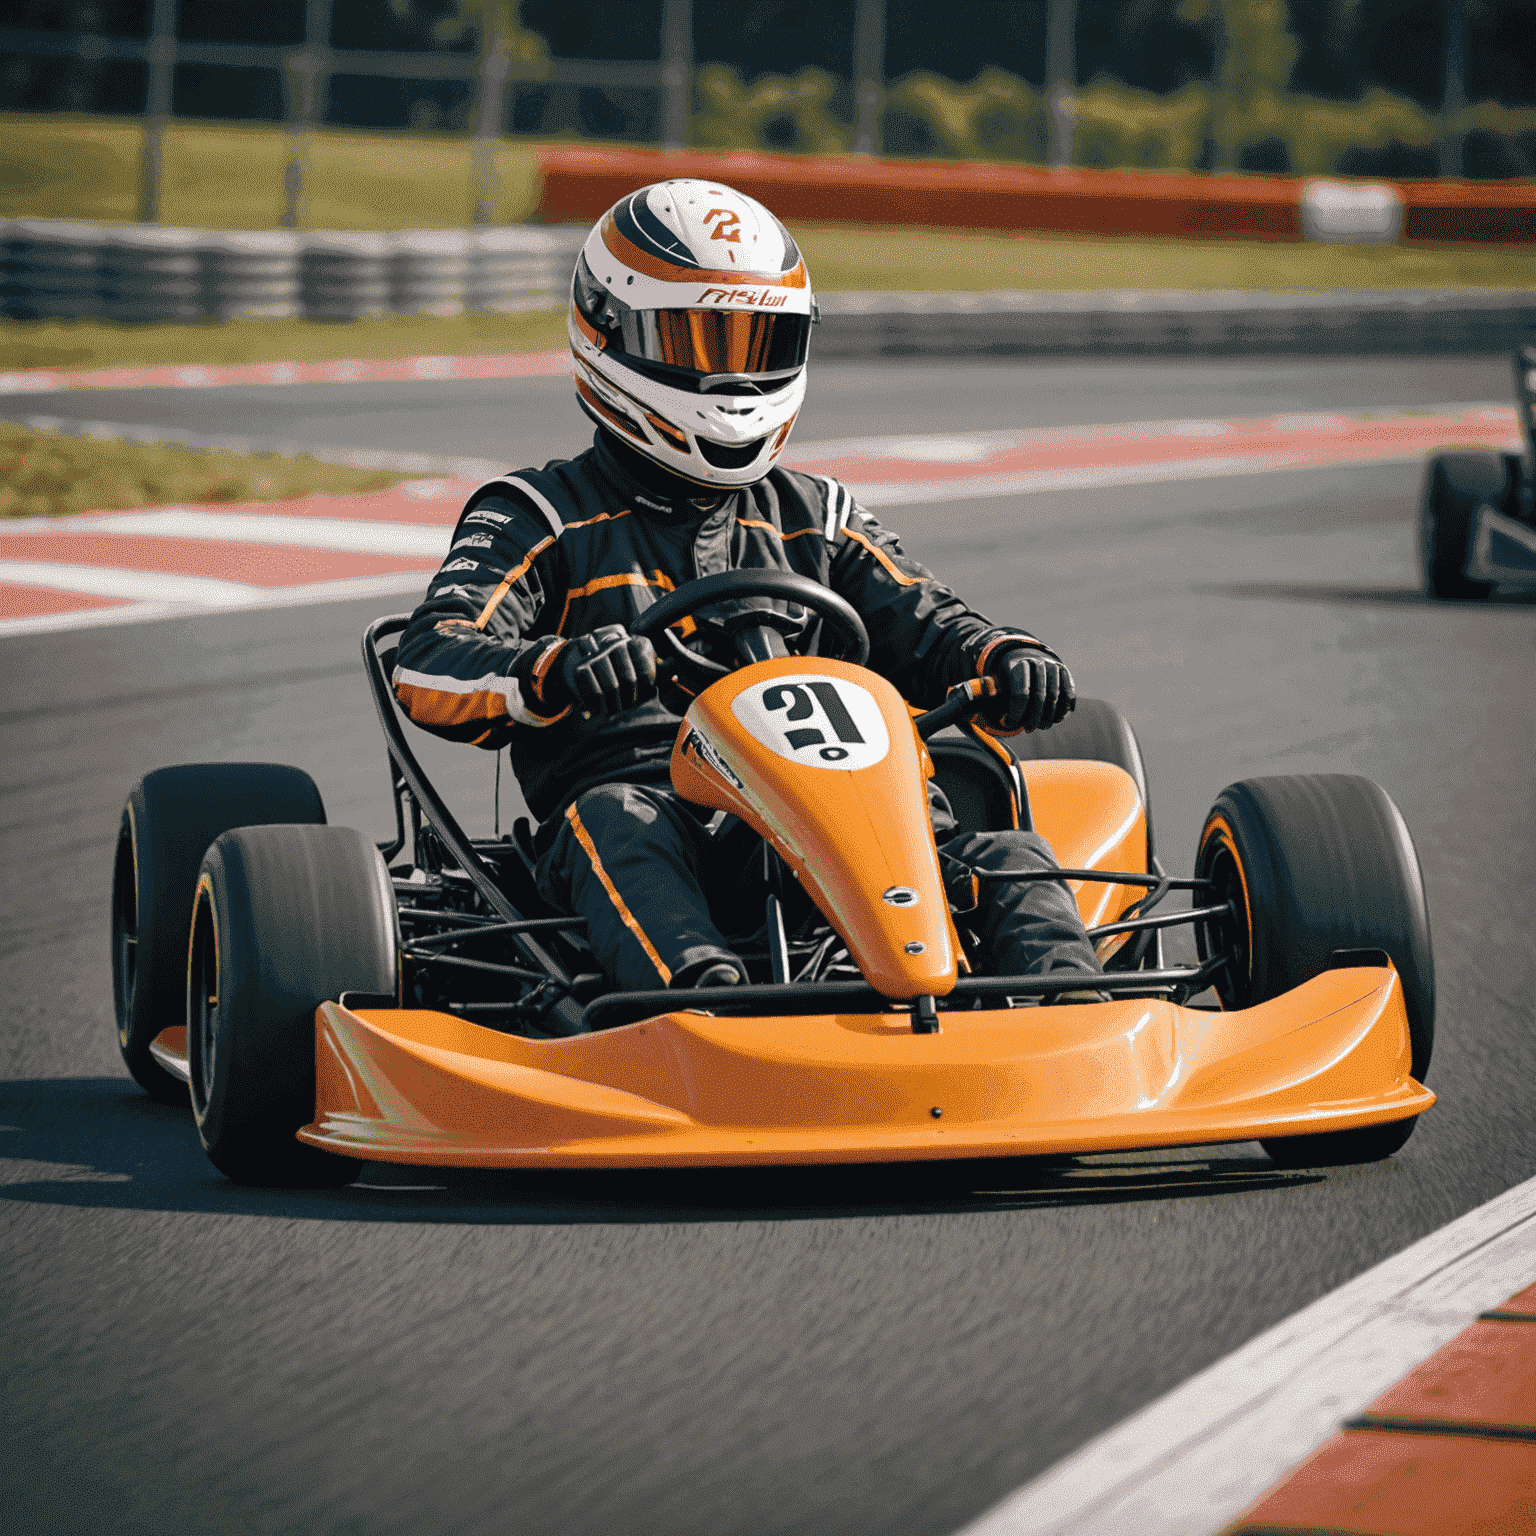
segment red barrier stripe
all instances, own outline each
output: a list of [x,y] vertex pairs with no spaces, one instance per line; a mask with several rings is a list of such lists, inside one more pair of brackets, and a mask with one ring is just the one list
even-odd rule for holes
[[[750,153],[551,147],[540,152],[541,218],[560,222],[594,219],[635,186],[675,176],[717,177],[768,204],[780,217],[831,222],[1032,230],[1111,235],[1298,241],[1304,238],[1299,209],[1306,178],[1206,175],[1166,171],[1053,171],[1018,165],[877,160],[863,157],[798,157]],[[1528,183],[1393,182],[1406,207],[1404,239],[1430,242],[1521,243],[1536,241],[1536,188]]]

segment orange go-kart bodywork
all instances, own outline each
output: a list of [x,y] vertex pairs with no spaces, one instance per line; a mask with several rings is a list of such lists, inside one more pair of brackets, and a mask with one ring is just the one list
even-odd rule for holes
[[[963,965],[926,810],[926,783],[933,766],[901,696],[876,674],[844,662],[792,657],[752,664],[711,685],[688,710],[673,754],[673,785],[689,800],[739,815],[766,837],[842,938],[867,980],[892,1001],[890,1011],[742,1017],[685,1009],[574,1037],[538,1040],[499,1032],[444,1012],[321,1004],[316,1015],[316,1109],[302,1141],[353,1157],[414,1164],[589,1167],[820,1163],[1075,1153],[1242,1140],[1359,1128],[1415,1116],[1435,1100],[1410,1074],[1410,1033],[1397,973],[1390,965],[1331,969],[1278,998],[1236,1013],[1183,1007],[1155,998],[941,1011],[937,1033],[914,1033],[912,999],[949,994]],[[1106,762],[1020,763],[1034,821],[1065,869],[1147,870],[1146,810],[1132,777]],[[1143,893],[1127,885],[1072,882],[1089,925],[1111,921]]]

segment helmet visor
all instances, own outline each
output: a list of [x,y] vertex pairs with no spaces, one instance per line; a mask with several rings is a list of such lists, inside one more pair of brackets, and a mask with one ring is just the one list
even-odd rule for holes
[[776,386],[783,378],[805,366],[812,322],[810,315],[754,312],[744,308],[644,310],[632,308],[596,280],[583,255],[577,259],[572,296],[578,311],[602,337],[601,345],[608,351],[628,357],[637,369],[685,387],[705,387],[705,381],[722,378],[748,381],[743,388]]
[[808,351],[811,317],[797,314],[765,314],[746,311],[689,309],[632,312],[633,325],[623,325],[626,349],[650,362],[703,375],[756,375],[790,372],[804,365]]

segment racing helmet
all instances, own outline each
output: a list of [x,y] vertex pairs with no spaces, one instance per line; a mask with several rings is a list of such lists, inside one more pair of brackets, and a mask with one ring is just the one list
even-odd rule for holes
[[765,206],[719,182],[681,178],[641,187],[616,203],[588,235],[573,274],[568,326],[578,400],[591,419],[670,472],[703,486],[727,488],[752,484],[766,474],[785,445],[804,396],[806,357],[815,308],[805,263],[790,233]]

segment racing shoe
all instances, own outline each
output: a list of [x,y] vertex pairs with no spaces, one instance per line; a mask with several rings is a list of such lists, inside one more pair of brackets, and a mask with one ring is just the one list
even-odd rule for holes
[[1112,995],[1102,990],[1083,988],[1057,993],[1047,1001],[1051,1004],[1080,1004],[1103,1003],[1112,1001]]
[[730,958],[705,956],[677,973],[669,984],[672,989],[682,990],[741,985],[746,979],[744,967],[740,962]]

